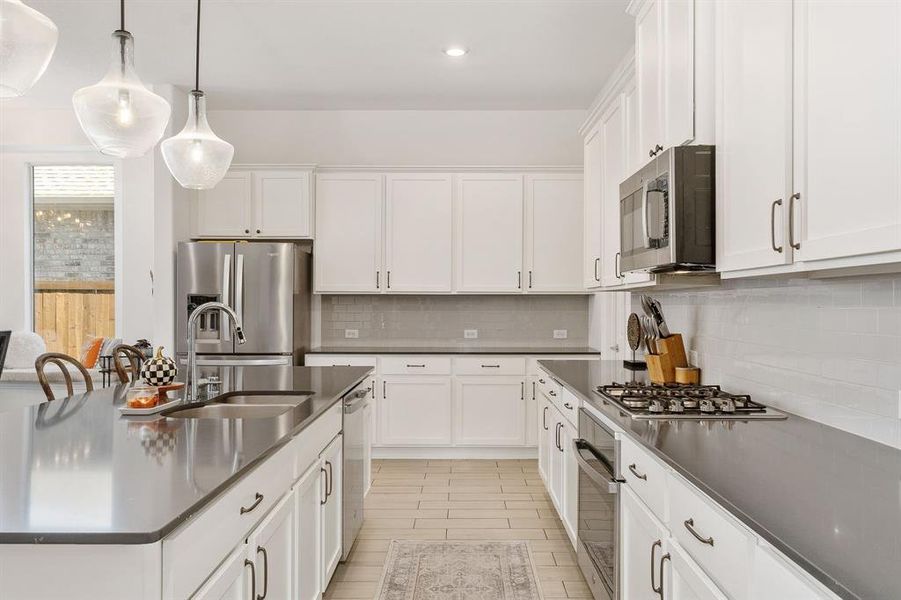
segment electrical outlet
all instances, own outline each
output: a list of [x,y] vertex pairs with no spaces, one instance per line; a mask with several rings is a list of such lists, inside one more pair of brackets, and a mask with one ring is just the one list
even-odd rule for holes
[[688,355],[689,364],[692,366],[698,366],[698,351],[694,350],[689,350]]
[[347,339],[358,339],[359,337],[359,330],[357,329],[345,329],[344,332],[344,337]]
[[476,329],[465,329],[464,332],[464,338],[467,339],[477,339],[478,337],[478,330]]
[[564,329],[556,330],[557,329],[553,330],[553,338],[556,339],[567,339],[568,335],[568,330]]

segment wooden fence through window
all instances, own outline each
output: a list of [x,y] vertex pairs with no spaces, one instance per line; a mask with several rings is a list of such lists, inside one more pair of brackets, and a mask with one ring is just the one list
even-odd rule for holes
[[48,351],[62,352],[80,359],[86,343],[97,337],[113,337],[115,333],[115,299],[113,282],[101,281],[37,281],[34,287],[34,329],[45,341]]

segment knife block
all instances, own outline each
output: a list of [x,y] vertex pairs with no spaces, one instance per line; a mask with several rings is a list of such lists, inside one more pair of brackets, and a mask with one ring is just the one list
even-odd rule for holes
[[680,333],[675,333],[666,338],[658,339],[656,342],[659,354],[669,356],[672,363],[673,367],[687,367],[688,363],[682,337]]
[[672,363],[670,355],[666,354],[645,355],[649,378],[654,383],[661,384],[675,382],[675,367]]

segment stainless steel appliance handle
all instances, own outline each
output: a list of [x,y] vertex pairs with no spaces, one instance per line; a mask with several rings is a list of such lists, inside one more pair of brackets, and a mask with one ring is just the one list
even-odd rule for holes
[[363,393],[363,396],[357,396],[351,401],[345,401],[344,406],[344,414],[349,415],[354,413],[365,406],[367,399],[366,397],[371,389],[367,388]]
[[648,187],[648,181],[642,186],[642,232],[644,240],[642,245],[646,248],[651,248],[651,240],[649,232],[648,213],[649,202],[648,197],[649,192]]
[[587,476],[597,485],[611,494],[616,494],[619,490],[619,481],[614,478],[608,479],[602,476],[582,455],[583,451],[587,451],[596,458],[601,458],[597,453],[592,450],[589,443],[582,439],[573,440],[574,453],[578,464],[582,472]]
[[783,202],[781,198],[773,202],[771,206],[771,215],[770,213],[771,221],[771,244],[772,248],[775,252],[782,253],[784,249],[783,246],[776,246],[775,235],[775,216],[776,206],[782,206]]
[[795,193],[790,197],[789,204],[789,241],[792,248],[797,249],[801,248],[801,242],[795,242],[794,231],[795,228],[794,223],[794,208],[795,200],[801,200],[801,193]]
[[[226,254],[223,258],[222,293],[221,301],[226,304],[230,305],[231,296],[230,292],[231,268],[231,254]],[[231,341],[231,327],[224,312],[219,310],[219,319],[220,337],[221,341],[226,342]]]
[[243,299],[244,295],[244,255],[238,253],[236,261],[236,269],[235,298],[234,309],[241,321],[241,327],[244,327]]
[[[197,366],[282,366],[291,364],[291,356],[281,356],[269,358],[250,359],[230,358],[198,358],[196,362]],[[188,360],[180,357],[179,364],[186,365]]]

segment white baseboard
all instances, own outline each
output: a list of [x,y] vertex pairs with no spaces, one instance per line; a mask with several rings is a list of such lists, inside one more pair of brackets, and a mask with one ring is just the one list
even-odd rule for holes
[[373,459],[537,459],[537,447],[512,447],[508,448],[498,447],[373,447],[372,452]]

